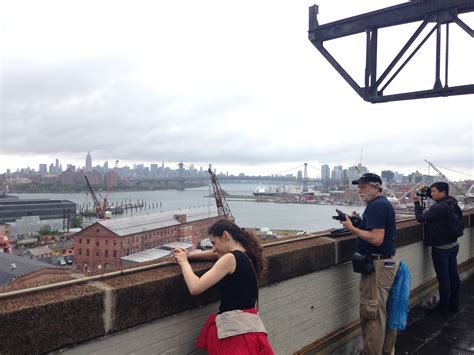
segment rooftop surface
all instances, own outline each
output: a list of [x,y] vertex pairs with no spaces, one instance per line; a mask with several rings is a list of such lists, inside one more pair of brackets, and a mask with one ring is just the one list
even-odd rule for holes
[[441,315],[427,314],[419,307],[415,307],[411,312],[411,320],[405,332],[399,333],[396,345],[396,354],[414,354],[418,355],[431,354],[474,354],[474,275],[471,275],[469,279],[464,282],[461,287],[460,306],[459,312],[448,318],[443,318]]
[[136,216],[125,218],[98,221],[98,223],[120,236],[123,236],[166,227],[183,224],[175,219],[175,215],[180,215],[185,214],[187,223],[203,219],[215,217],[218,215],[215,207],[205,207],[203,208],[196,208],[179,210],[175,211]]
[[[6,283],[15,278],[41,269],[46,268],[56,268],[56,266],[49,264],[26,258],[4,253],[0,253],[0,285],[6,284]],[[11,268],[12,264],[15,264],[16,268]]]

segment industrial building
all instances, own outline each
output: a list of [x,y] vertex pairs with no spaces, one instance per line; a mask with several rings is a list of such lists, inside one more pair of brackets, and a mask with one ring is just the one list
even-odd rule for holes
[[204,207],[175,211],[117,219],[106,219],[97,221],[74,235],[74,242],[75,260],[77,269],[83,272],[114,268],[122,265],[121,258],[173,242],[180,241],[193,244],[195,246],[203,239],[207,237],[208,228],[216,221],[225,217],[218,214],[216,208]]
[[11,224],[11,234],[25,234],[37,232],[41,226],[48,224],[53,229],[64,230],[72,225],[76,217],[76,204],[70,200],[48,199],[22,199],[12,196],[7,196],[0,199],[0,224]]

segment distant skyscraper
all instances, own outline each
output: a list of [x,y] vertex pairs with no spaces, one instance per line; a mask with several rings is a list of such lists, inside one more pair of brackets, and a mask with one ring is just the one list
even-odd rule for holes
[[331,174],[331,179],[341,181],[343,177],[343,169],[341,165],[336,165],[338,166],[334,166],[332,171]]
[[301,182],[303,178],[303,172],[300,170],[298,170],[297,173],[297,179],[295,179],[299,182]]
[[423,176],[417,169],[417,171],[408,175],[408,181],[411,183],[418,183],[422,181]]
[[330,174],[330,170],[329,165],[325,164],[321,166],[321,180],[329,180],[331,175]]
[[394,180],[395,173],[390,170],[382,170],[381,173],[381,178],[386,181],[390,182],[390,181]]
[[55,162],[55,172],[56,174],[59,173],[59,159],[56,159]]
[[403,180],[404,174],[398,173],[399,172],[394,172],[394,180],[397,182],[402,182]]
[[40,175],[44,175],[47,174],[47,164],[39,164],[39,171]]
[[105,161],[103,167],[104,173],[105,173],[109,170],[108,161]]
[[88,172],[92,171],[92,158],[90,154],[90,152],[88,152],[88,153],[85,160],[85,171]]

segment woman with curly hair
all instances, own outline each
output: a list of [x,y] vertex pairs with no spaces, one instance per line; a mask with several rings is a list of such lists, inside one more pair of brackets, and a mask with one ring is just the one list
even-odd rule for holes
[[[197,295],[217,284],[221,297],[218,314],[211,314],[201,331],[197,344],[198,348],[207,350],[210,355],[218,354],[231,355],[248,355],[253,354],[272,355],[273,352],[267,338],[267,334],[264,326],[255,307],[258,302],[258,280],[264,270],[265,262],[262,254],[263,250],[259,240],[251,231],[239,227],[234,223],[226,219],[221,219],[213,224],[209,229],[210,240],[213,246],[212,251],[189,254],[183,249],[174,249],[174,258],[181,267],[185,281],[191,294]],[[200,277],[194,273],[187,259],[198,260],[216,261],[212,268]]]

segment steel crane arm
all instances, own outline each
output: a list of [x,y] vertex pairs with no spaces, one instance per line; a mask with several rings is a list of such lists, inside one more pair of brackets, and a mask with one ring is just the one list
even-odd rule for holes
[[88,175],[84,175],[87,185],[93,199],[96,209],[97,217],[100,219],[104,218],[104,211],[102,208],[102,206],[97,197],[91,185],[87,176]]
[[429,161],[425,159],[424,158],[425,162],[426,162],[440,175],[455,189],[457,193],[460,193],[459,189],[458,189],[452,181],[443,173],[432,163]]
[[84,175],[89,191],[90,192],[93,199],[95,205],[98,207],[100,206],[100,203],[91,185],[87,176],[88,175]]
[[426,162],[440,175],[449,183],[452,183],[452,181],[448,180],[450,179],[446,177],[434,164],[429,161],[425,159],[425,163]]
[[416,189],[423,184],[420,182],[416,184],[410,189],[406,192],[405,191],[399,199],[398,197],[398,201],[401,202],[405,197],[409,197],[410,194]]
[[224,216],[233,220],[234,218],[231,212],[218,180],[216,175],[213,173],[211,169],[208,169],[208,173],[209,173],[212,184],[218,212],[218,215]]

